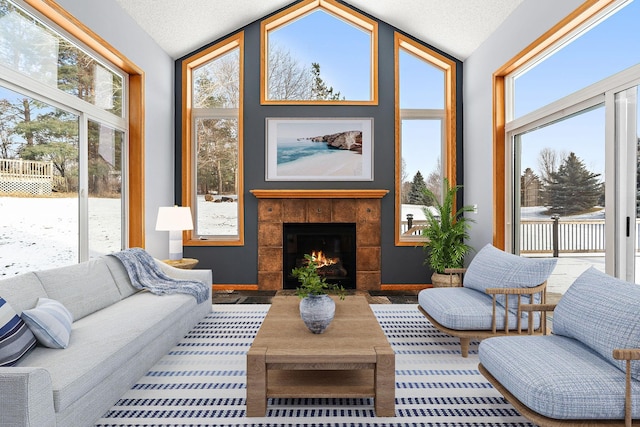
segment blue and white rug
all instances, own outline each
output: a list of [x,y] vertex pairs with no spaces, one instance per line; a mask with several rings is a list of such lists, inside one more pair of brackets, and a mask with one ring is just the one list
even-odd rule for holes
[[287,427],[300,425],[309,427],[422,426],[533,426],[502,398],[477,370],[477,346],[472,343],[468,359],[461,357],[458,339],[439,333],[417,309],[415,304],[379,304],[371,306],[396,355],[396,417],[376,417],[372,399],[270,399],[266,416],[259,418],[245,418],[245,356],[270,305],[213,305],[213,312],[202,321],[122,397],[105,416],[98,421],[97,426],[238,426]]

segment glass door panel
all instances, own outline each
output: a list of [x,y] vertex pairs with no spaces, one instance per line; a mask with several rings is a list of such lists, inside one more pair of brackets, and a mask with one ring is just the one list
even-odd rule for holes
[[603,271],[605,270],[605,201],[604,193],[605,173],[605,105],[598,105],[542,127],[514,136],[514,162],[519,178],[514,184],[514,252],[527,257],[558,257],[558,264],[548,283],[550,292],[564,293],[570,284],[587,268],[592,265]]
[[122,177],[122,156],[124,133],[94,121],[88,121],[88,231],[89,257],[93,258],[105,254],[123,249],[123,239],[122,220],[123,214],[122,191],[123,186]]
[[78,195],[79,157],[78,152],[79,120],[78,116],[27,96],[0,86],[0,266],[0,278],[12,276],[34,270],[50,268],[77,263],[79,259],[79,214]]

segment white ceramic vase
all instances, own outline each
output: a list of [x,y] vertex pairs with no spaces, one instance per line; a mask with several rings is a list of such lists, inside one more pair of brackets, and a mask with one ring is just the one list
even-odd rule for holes
[[310,331],[316,334],[320,334],[324,332],[330,324],[334,317],[335,313],[335,303],[333,299],[327,295],[311,295],[302,299],[299,306],[301,318]]

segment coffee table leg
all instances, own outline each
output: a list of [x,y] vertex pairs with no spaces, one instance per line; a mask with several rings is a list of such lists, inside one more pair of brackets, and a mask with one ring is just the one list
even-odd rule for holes
[[246,379],[246,417],[262,417],[266,416],[267,398],[266,394],[267,386],[266,353],[266,348],[255,348],[252,347],[247,354]]
[[383,348],[376,347],[377,359],[376,357],[375,380],[375,407],[376,415],[380,417],[391,417],[395,416],[395,355],[391,347]]

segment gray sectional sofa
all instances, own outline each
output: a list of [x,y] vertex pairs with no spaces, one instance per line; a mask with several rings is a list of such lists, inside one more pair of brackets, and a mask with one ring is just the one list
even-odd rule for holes
[[52,349],[39,345],[24,357],[14,366],[0,367],[0,426],[90,426],[99,418],[197,323],[211,311],[212,270],[180,270],[157,261],[162,270],[172,278],[197,280],[207,284],[209,299],[199,304],[193,296],[185,294],[157,295],[134,288],[123,265],[114,256],[104,256],[81,264],[28,273],[0,281],[0,297],[4,298],[18,314],[35,306],[39,298],[50,298],[60,302],[74,315],[69,346],[64,349]]

